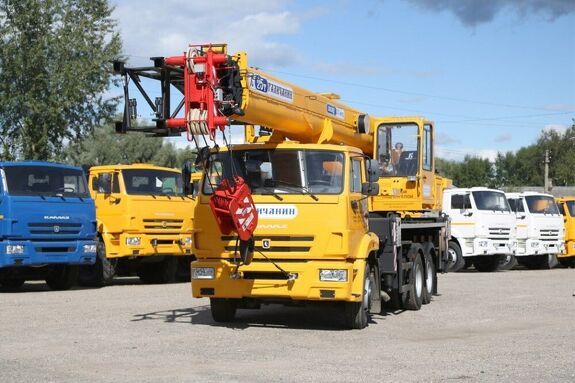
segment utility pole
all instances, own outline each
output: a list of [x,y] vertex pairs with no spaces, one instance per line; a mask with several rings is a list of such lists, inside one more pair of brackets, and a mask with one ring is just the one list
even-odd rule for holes
[[545,151],[544,170],[544,192],[546,193],[550,192],[551,187],[550,189],[549,172],[549,151],[547,148]]

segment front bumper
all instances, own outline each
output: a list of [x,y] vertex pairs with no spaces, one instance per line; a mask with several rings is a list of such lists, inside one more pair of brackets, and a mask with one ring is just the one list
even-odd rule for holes
[[[96,259],[96,253],[84,253],[84,245],[96,245],[95,240],[58,241],[60,242],[46,241],[14,240],[0,241],[0,267],[39,266],[49,264],[76,264],[81,265],[94,264]],[[23,245],[23,253],[19,254],[7,254],[6,250],[8,245],[14,246]]]
[[[190,241],[188,244],[182,244],[183,240],[192,238],[194,234],[166,234],[122,233],[119,237],[106,239],[106,250],[108,258],[132,256],[147,256],[164,255],[187,256],[192,255],[192,245]],[[136,245],[128,245],[126,241],[130,237],[140,237],[140,244]]]
[[494,239],[477,237],[473,239],[473,243],[466,242],[462,250],[464,256],[479,256],[484,255],[507,254],[514,254],[516,250],[517,245],[515,240],[505,239]]
[[[360,301],[363,287],[362,283],[365,264],[365,260],[335,261],[321,261],[313,260],[298,262],[275,262],[288,273],[297,274],[295,280],[288,280],[282,277],[282,273],[269,262],[260,260],[252,262],[249,266],[241,266],[238,273],[239,277],[234,276],[236,265],[226,260],[199,260],[192,262],[191,268],[205,267],[214,268],[214,279],[192,279],[192,293],[194,297],[239,298],[253,298],[265,300],[281,299],[296,300],[308,300],[317,301],[321,300],[336,301]],[[320,269],[328,269],[347,270],[347,281],[343,282],[320,281],[319,277]]]
[[560,254],[564,251],[565,247],[565,243],[562,241],[545,241],[537,239],[528,239],[525,241],[520,241],[516,254],[516,256],[527,256],[547,254]]

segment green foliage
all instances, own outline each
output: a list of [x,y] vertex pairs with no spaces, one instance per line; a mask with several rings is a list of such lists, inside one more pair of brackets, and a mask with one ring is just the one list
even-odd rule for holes
[[165,142],[160,138],[152,138],[140,133],[116,134],[112,125],[105,125],[96,128],[93,133],[84,139],[69,144],[64,150],[59,160],[72,164],[88,166],[112,164],[151,163],[162,166],[180,169],[185,161],[195,159],[196,153],[189,146],[183,149],[176,148],[174,144]]
[[110,84],[110,61],[118,56],[121,50],[121,42],[107,0],[0,0],[0,117],[1,157],[8,159],[53,159],[59,155],[66,141],[80,139],[92,132],[93,128],[103,120],[113,115],[117,101],[106,99],[105,93]]
[[462,162],[436,159],[436,167],[440,173],[452,179],[454,184],[459,187],[486,186],[499,188],[504,187],[508,189],[519,186],[528,186],[544,185],[544,165],[545,151],[549,150],[550,158],[549,175],[555,186],[575,185],[575,120],[572,126],[562,133],[554,130],[542,131],[536,143],[521,148],[516,152],[499,153],[493,164],[490,164],[488,160],[466,156]]

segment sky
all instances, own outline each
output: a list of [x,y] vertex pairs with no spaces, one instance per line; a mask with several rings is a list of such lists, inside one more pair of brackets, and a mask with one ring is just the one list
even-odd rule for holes
[[[315,92],[333,92],[339,94],[343,102],[372,116],[419,115],[435,121],[436,153],[443,158],[460,160],[467,154],[493,159],[498,152],[513,151],[533,143],[544,129],[564,130],[571,125],[575,114],[575,0],[334,0],[330,1],[296,0],[218,0],[214,1],[186,0],[111,0],[123,41],[123,51],[130,65],[148,65],[150,56],[180,55],[190,43],[229,43],[229,52],[247,51],[250,65]],[[152,96],[159,94],[159,87],[145,84]],[[178,146],[187,144],[183,138],[175,140]]]

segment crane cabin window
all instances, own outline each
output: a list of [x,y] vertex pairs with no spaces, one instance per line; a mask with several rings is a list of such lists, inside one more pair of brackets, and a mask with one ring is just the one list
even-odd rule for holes
[[208,175],[204,180],[202,189],[204,194],[211,194],[214,188],[224,179],[233,184],[235,176],[240,176],[247,182],[252,194],[339,194],[343,191],[344,157],[342,152],[323,150],[274,149],[263,149],[259,150],[234,150],[231,155],[228,151],[212,154],[209,160]]
[[[407,124],[381,124],[378,128],[378,151],[377,156],[380,166],[380,172],[383,177],[396,177],[413,176],[417,175],[419,164],[418,141],[418,126],[412,122]],[[431,152],[428,157],[431,158]]]
[[162,170],[144,169],[129,169],[127,170],[122,170],[124,184],[127,194],[134,195],[168,196],[173,195],[183,195],[183,182],[181,174],[177,172],[166,171]]

